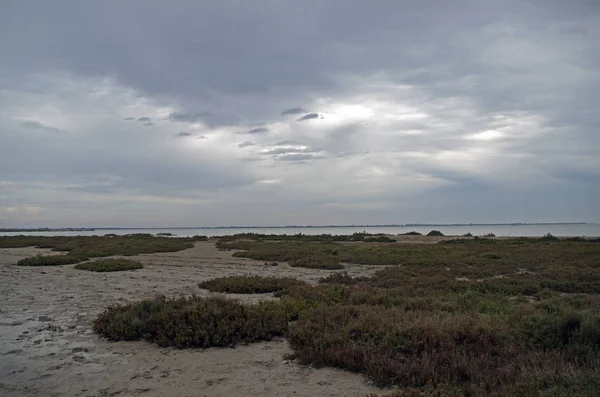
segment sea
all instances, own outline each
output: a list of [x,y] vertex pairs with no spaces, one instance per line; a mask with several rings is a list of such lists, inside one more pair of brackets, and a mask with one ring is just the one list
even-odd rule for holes
[[180,228],[98,228],[91,230],[86,230],[56,231],[58,230],[28,232],[24,231],[12,232],[0,232],[0,236],[19,235],[64,236],[84,236],[112,234],[122,235],[136,233],[170,233],[178,237],[187,237],[196,235],[219,236],[247,233],[287,235],[301,234],[312,235],[328,234],[335,235],[348,235],[359,232],[365,232],[374,234],[381,233],[393,235],[414,231],[425,234],[432,230],[440,230],[443,234],[459,236],[470,232],[473,236],[481,236],[491,233],[499,237],[504,236],[525,236],[532,237],[545,235],[549,233],[555,236],[571,236],[600,237],[600,223],[587,223],[583,224],[524,224],[502,225],[410,225],[388,226],[319,226],[299,227],[295,226],[283,227],[214,227]]

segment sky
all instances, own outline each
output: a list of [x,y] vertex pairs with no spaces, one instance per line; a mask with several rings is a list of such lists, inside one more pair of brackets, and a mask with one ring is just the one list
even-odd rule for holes
[[237,0],[147,0],[65,1],[4,0],[0,2],[0,227],[139,227],[253,225],[293,225],[600,221],[600,0],[421,0],[417,1],[385,0]]

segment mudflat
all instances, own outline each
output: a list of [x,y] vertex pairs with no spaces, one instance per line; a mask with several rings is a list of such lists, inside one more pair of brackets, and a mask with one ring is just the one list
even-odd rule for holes
[[[233,257],[231,251],[219,251],[211,241],[195,243],[194,248],[176,252],[148,254],[126,257],[144,263],[144,269],[124,272],[98,273],[74,269],[74,265],[39,267],[23,267],[13,265],[20,259],[38,254],[56,254],[49,250],[33,248],[0,248],[0,396],[236,396],[240,395],[285,396],[363,396],[369,393],[383,393],[380,389],[369,384],[362,375],[330,368],[315,369],[284,359],[292,351],[284,339],[225,348],[179,350],[159,347],[145,342],[106,342],[92,332],[91,323],[95,316],[110,305],[135,301],[156,296],[220,295],[198,288],[198,282],[218,277],[246,274],[297,278],[313,284],[334,271],[291,267],[284,262],[277,266],[265,266],[262,261]],[[347,265],[345,270],[352,276],[369,276],[382,266]],[[272,294],[230,295],[226,296],[250,303],[273,298]]]

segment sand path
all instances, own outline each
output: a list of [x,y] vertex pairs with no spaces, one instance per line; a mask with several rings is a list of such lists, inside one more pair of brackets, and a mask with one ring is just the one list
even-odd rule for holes
[[[5,396],[240,396],[362,396],[383,391],[368,384],[361,375],[328,368],[316,369],[285,360],[284,355],[291,352],[285,339],[230,348],[179,350],[158,347],[144,342],[127,342],[111,343],[98,338],[91,330],[91,320],[108,305],[152,297],[158,294],[173,296],[193,294],[204,295],[212,294],[197,287],[198,282],[219,276],[249,274],[289,276],[314,283],[331,271],[293,268],[283,263],[276,267],[265,266],[259,261],[232,257],[230,252],[218,251],[212,242],[199,242],[194,248],[174,253],[146,254],[131,258],[144,262],[144,269],[128,272],[98,273],[76,270],[73,265],[54,267],[20,267],[13,265],[21,258],[51,251],[32,248],[0,249],[0,395]],[[348,266],[347,270],[352,276],[372,274],[378,267],[366,266]],[[228,295],[246,301],[272,299],[270,294],[256,295]]]

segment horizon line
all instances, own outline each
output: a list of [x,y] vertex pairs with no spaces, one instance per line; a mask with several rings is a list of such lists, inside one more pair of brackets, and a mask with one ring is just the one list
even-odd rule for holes
[[258,229],[262,228],[271,229],[294,228],[331,228],[384,227],[421,227],[438,226],[445,227],[468,226],[528,226],[577,225],[596,224],[593,222],[511,222],[509,223],[417,223],[395,224],[358,224],[336,225],[272,225],[268,226],[246,225],[239,226],[235,225],[223,226],[184,226],[174,227],[170,226],[152,227],[10,227],[0,228],[0,231],[6,231],[11,230],[15,231],[38,230],[114,230],[135,230],[182,229]]

